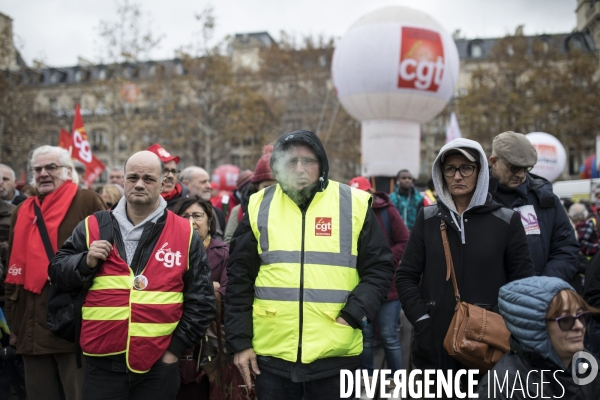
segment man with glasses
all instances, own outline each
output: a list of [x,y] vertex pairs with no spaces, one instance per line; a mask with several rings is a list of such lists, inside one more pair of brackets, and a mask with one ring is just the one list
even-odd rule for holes
[[234,361],[249,388],[252,384],[251,373],[256,375],[256,395],[261,400],[339,399],[340,387],[340,369],[360,369],[362,348],[362,329],[374,319],[389,289],[394,269],[393,255],[371,207],[371,196],[367,193],[329,179],[329,165],[322,143],[312,131],[296,131],[283,135],[275,144],[270,163],[276,183],[251,195],[246,213],[231,240],[231,249],[227,267],[228,275],[225,315],[227,350],[235,354]]
[[53,255],[69,237],[77,224],[92,213],[105,209],[104,203],[98,194],[90,190],[78,188],[78,178],[69,151],[58,147],[42,146],[33,151],[29,165],[37,195],[28,198],[16,208],[12,215],[6,283],[6,317],[11,330],[10,344],[16,347],[17,354],[22,354],[24,363],[27,397],[32,400],[41,399],[60,399],[61,386],[67,400],[80,399],[84,372],[76,366],[75,344],[66,341],[50,333],[47,322],[47,300],[50,289],[48,274],[48,265]]
[[147,149],[157,155],[165,165],[165,170],[163,188],[161,195],[167,202],[167,208],[172,211],[174,206],[180,199],[189,197],[189,189],[184,185],[178,181],[179,173],[181,172],[177,167],[181,157],[172,155],[159,144],[155,143]]
[[558,198],[553,192],[551,183],[543,178],[529,172],[537,162],[537,152],[529,140],[522,134],[509,131],[497,135],[493,141],[492,154],[490,158],[490,179],[489,190],[494,200],[520,213],[537,275],[541,275],[557,277],[569,282],[577,272],[578,246],[575,233],[567,215]]

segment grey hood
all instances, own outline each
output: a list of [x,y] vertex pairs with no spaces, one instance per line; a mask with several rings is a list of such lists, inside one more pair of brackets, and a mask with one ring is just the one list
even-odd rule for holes
[[489,170],[486,155],[479,143],[469,139],[459,138],[450,142],[443,146],[435,160],[432,167],[432,179],[440,201],[450,210],[457,227],[461,230],[462,243],[465,243],[462,215],[458,215],[455,204],[449,191],[445,183],[441,168],[441,156],[446,150],[454,148],[470,148],[476,150],[479,155],[479,159],[480,167],[478,171],[478,178],[474,194],[469,205],[465,211],[477,206],[485,205],[487,199],[489,182]]

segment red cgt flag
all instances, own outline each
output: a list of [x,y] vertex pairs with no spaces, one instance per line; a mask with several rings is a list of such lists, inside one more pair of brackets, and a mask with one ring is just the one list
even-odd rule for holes
[[79,160],[86,166],[85,177],[85,184],[88,188],[105,169],[105,165],[91,153],[91,149],[80,112],[80,107],[77,103],[73,124],[73,132],[71,136],[65,129],[61,129],[59,137],[59,146],[69,150],[73,159]]
[[58,146],[65,149],[69,150],[71,153],[73,144],[71,135],[65,130],[61,128],[59,136],[59,142]]

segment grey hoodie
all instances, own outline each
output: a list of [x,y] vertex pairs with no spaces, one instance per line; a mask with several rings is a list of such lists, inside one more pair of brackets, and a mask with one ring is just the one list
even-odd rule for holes
[[470,148],[476,150],[479,155],[480,168],[478,171],[478,177],[476,187],[473,196],[469,205],[465,211],[477,206],[485,205],[487,199],[489,182],[489,170],[486,155],[479,143],[469,139],[459,138],[450,142],[443,146],[435,160],[432,167],[432,179],[440,201],[449,209],[457,227],[459,227],[461,232],[461,238],[463,245],[465,242],[463,216],[458,214],[455,204],[445,182],[441,167],[441,159],[440,155],[449,149],[456,148]]
[[167,206],[167,202],[159,195],[159,204],[156,210],[149,215],[144,221],[135,226],[131,222],[127,216],[126,211],[126,198],[122,197],[113,211],[113,215],[118,223],[125,247],[127,259],[127,264],[130,266],[146,223],[150,221],[156,223],[156,222],[164,212]]

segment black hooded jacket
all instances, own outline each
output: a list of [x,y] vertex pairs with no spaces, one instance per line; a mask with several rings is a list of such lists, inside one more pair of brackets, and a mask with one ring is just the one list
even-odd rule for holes
[[[230,243],[230,255],[227,266],[228,280],[226,299],[225,319],[227,350],[232,353],[238,352],[252,347],[253,328],[252,317],[252,307],[254,299],[254,286],[260,267],[257,241],[252,231],[247,213],[243,218]],[[394,269],[394,263],[391,251],[373,211],[369,208],[358,241],[357,270],[361,281],[350,294],[340,315],[355,329],[362,329],[363,318],[372,321],[385,298],[390,285]],[[343,368],[352,369],[359,368],[361,364],[360,356],[328,358],[317,360],[310,364],[294,363],[273,357],[258,356],[259,368],[297,382],[319,379],[339,374],[339,370]],[[321,166],[318,184],[313,189],[312,196],[299,208],[308,208],[315,192],[326,190],[328,183],[328,160],[321,142],[314,133],[307,131],[295,131],[281,137],[275,145],[270,164],[276,174],[274,164],[277,160],[278,151],[287,143],[294,142],[306,144],[312,148],[319,160]]]
[[577,272],[579,246],[572,226],[565,210],[557,196],[553,193],[551,183],[541,177],[528,173],[525,182],[512,191],[508,190],[500,185],[498,179],[490,176],[489,191],[495,201],[509,208],[514,209],[528,205],[533,206],[540,229],[540,234],[534,233],[526,235],[537,275],[557,277],[569,282]]

